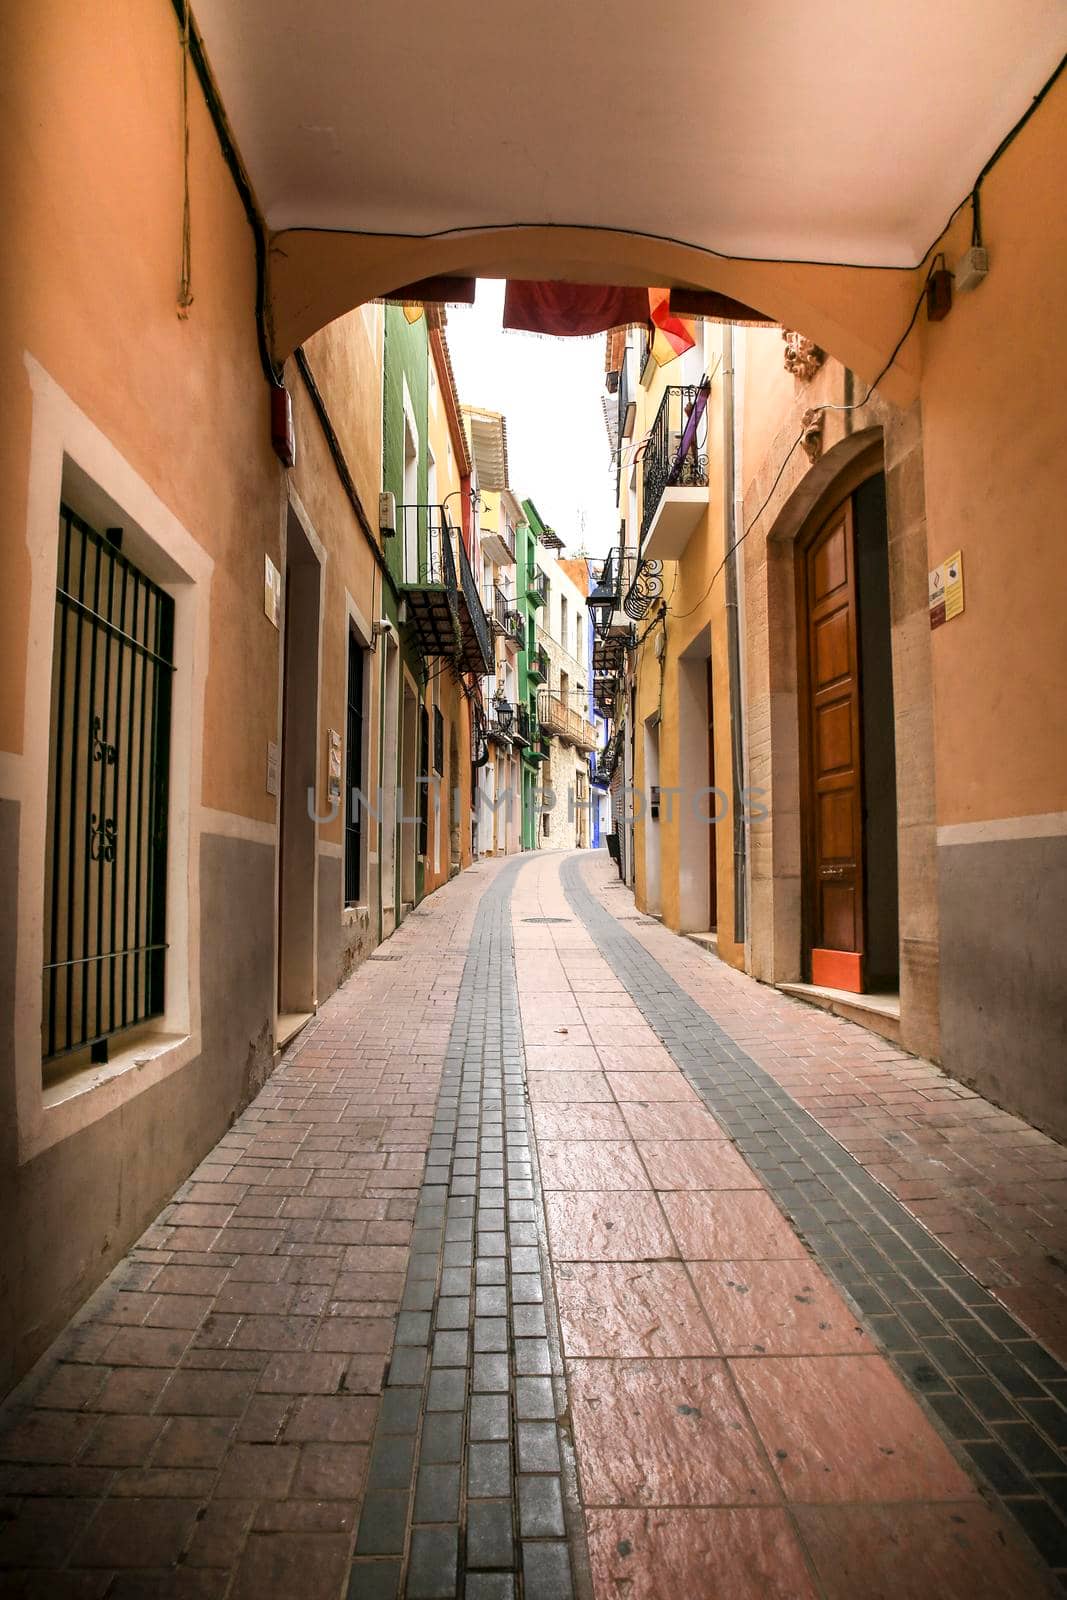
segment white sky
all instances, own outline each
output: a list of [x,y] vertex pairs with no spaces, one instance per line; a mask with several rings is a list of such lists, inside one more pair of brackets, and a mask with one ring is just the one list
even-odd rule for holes
[[520,499],[531,497],[543,519],[565,542],[567,555],[583,543],[590,556],[605,556],[617,539],[618,515],[614,499],[615,481],[601,403],[604,391],[604,335],[583,339],[546,338],[501,330],[504,280],[478,280],[476,305],[448,307],[447,334],[461,402],[498,411],[507,417],[510,486]]

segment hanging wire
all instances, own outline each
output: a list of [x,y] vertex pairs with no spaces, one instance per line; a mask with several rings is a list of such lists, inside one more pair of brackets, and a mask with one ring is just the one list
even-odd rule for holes
[[177,302],[177,313],[180,319],[186,320],[194,298],[191,289],[191,226],[189,170],[189,111],[188,78],[190,43],[190,21],[189,0],[184,0],[181,30],[181,89],[182,123],[183,199],[181,261]]
[[[805,425],[792,442],[762,503],[740,536],[729,546],[699,600],[686,611],[670,613],[680,620],[691,615],[703,605],[730,557],[753,530],[769,504],[797,447],[801,444],[809,428]],[[921,308],[926,298],[927,286],[939,260],[944,260],[940,253],[931,263],[907,324],[885,364],[870,384],[865,395],[860,399],[847,404],[824,404],[812,408],[808,415],[826,412],[851,412],[867,404],[878,385],[892,366],[914,326]]]

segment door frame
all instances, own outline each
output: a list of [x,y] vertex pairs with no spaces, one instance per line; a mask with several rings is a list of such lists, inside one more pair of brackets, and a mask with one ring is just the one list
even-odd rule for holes
[[867,451],[833,482],[833,492],[825,496],[795,540],[793,566],[796,638],[798,749],[798,789],[800,836],[800,960],[802,980],[813,983],[812,958],[817,921],[815,868],[816,858],[816,812],[814,792],[811,668],[807,564],[810,551],[843,507],[848,506],[851,545],[854,641],[856,658],[857,728],[858,739],[856,757],[859,768],[859,836],[857,850],[857,888],[860,932],[857,993],[867,993],[866,950],[867,890],[866,857],[866,811],[862,754],[864,705],[859,623],[861,599],[858,588],[853,501],[857,492],[869,480],[886,472],[880,450],[877,458]]
[[[276,1015],[313,1013],[317,1004],[318,876],[318,828],[319,728],[325,583],[325,550],[295,498],[289,499],[286,523],[278,717],[279,780],[274,1004]],[[300,709],[307,720],[298,731],[302,744],[295,753],[285,730],[290,689],[297,691],[290,674],[299,667],[305,683]],[[292,607],[298,603],[305,611],[300,625],[294,629]],[[293,645],[302,651],[299,661],[294,660]],[[309,790],[315,805],[307,804]]]

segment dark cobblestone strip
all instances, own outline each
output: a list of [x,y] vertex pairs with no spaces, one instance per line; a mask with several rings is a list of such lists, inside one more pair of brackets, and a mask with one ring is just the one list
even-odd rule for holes
[[560,1365],[545,1308],[551,1309],[551,1281],[542,1272],[544,1223],[527,1115],[524,1063],[510,916],[511,891],[521,860],[503,869],[480,901],[458,995],[417,1211],[405,1291],[375,1438],[357,1538],[348,1600],[572,1600],[577,1590],[572,1572],[584,1569],[568,1439],[560,1430]]
[[1054,1571],[1067,1575],[1067,1370],[889,1193],[692,999],[586,887],[577,858],[561,866],[567,900],[672,1057],[753,1168],[821,1266],[839,1284],[914,1393],[918,1394],[977,1474],[989,1484]]

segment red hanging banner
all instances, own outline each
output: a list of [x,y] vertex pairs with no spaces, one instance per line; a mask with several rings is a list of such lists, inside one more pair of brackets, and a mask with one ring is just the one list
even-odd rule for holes
[[584,337],[606,332],[615,327],[632,324],[646,325],[650,322],[649,296],[647,288],[572,284],[560,282],[508,279],[503,316],[503,328],[559,337]]

